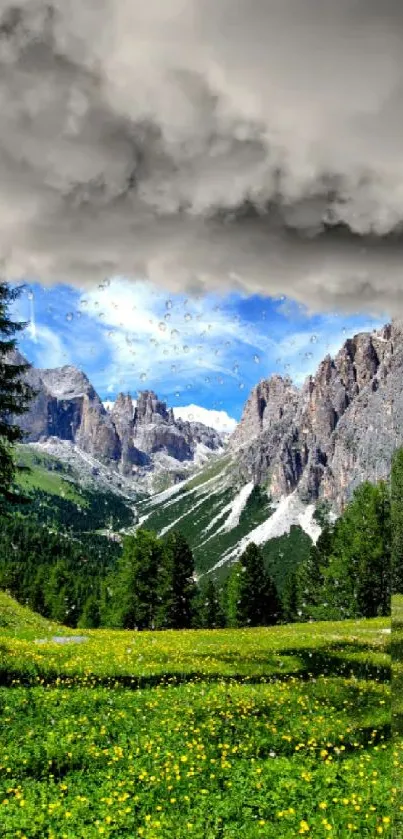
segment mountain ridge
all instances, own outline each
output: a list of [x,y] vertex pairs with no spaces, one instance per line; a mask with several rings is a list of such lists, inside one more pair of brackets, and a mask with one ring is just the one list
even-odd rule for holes
[[[152,492],[154,473],[174,482],[185,478],[191,469],[223,450],[225,439],[223,435],[199,422],[190,422],[175,417],[173,411],[150,390],[140,392],[134,405],[130,394],[119,393],[111,411],[106,409],[86,374],[69,364],[60,368],[46,369],[30,367],[24,377],[36,393],[26,413],[17,419],[25,435],[25,441],[31,444],[57,446],[57,440],[69,445],[59,447],[61,457],[68,455],[67,448],[78,449],[124,476],[146,486]],[[22,353],[14,352],[8,359],[10,364],[25,363]]]
[[328,355],[321,361],[315,374],[307,377],[301,388],[297,388],[288,377],[274,376],[257,384],[249,396],[240,422],[230,439],[228,449],[236,462],[239,477],[245,481],[252,480],[258,484],[265,483],[274,498],[296,491],[307,503],[324,497],[340,511],[356,485],[366,479],[375,480],[388,477],[393,450],[403,442],[403,398],[399,382],[403,373],[403,327],[401,321],[395,320],[372,333],[363,332],[347,339],[334,358]]

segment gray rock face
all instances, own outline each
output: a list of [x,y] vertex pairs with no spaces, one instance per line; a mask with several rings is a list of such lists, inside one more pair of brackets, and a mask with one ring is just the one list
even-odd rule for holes
[[[31,367],[25,377],[37,393],[28,411],[17,421],[26,433],[26,442],[39,442],[51,437],[72,442],[102,462],[114,464],[126,477],[138,468],[153,469],[153,455],[162,454],[182,463],[194,461],[199,442],[212,452],[222,448],[223,438],[219,433],[198,423],[188,423],[174,419],[173,413],[151,390],[140,393],[135,408],[130,395],[119,394],[111,413],[107,412],[86,375],[74,367],[66,366],[61,368],[40,370]],[[9,359],[10,363],[25,363],[25,359],[15,352]]]
[[403,444],[403,399],[401,383],[403,372],[403,324],[397,320],[376,332],[359,334],[348,340],[334,359],[328,356],[321,362],[315,376],[309,376],[298,392],[287,379],[276,376],[259,384],[248,399],[241,422],[230,440],[229,448],[234,454],[234,464],[241,478],[267,484],[274,498],[297,489],[303,501],[313,501],[321,497],[328,498],[339,511],[351,495],[355,487],[365,479],[375,481],[389,476],[391,457],[396,446]]

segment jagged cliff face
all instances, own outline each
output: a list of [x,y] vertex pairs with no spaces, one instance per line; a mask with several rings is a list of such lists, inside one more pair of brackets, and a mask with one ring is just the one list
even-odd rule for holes
[[396,321],[377,332],[359,334],[348,340],[334,359],[328,356],[320,364],[315,376],[308,377],[300,391],[294,388],[289,380],[276,376],[259,384],[252,393],[246,405],[242,419],[229,444],[239,476],[243,479],[267,484],[274,498],[296,490],[304,501],[313,501],[321,497],[328,498],[339,511],[357,485],[367,479],[373,481],[389,476],[391,457],[396,445],[403,445],[403,403],[402,386],[403,364],[403,324]]
[[[102,462],[117,466],[124,475],[128,476],[141,469],[152,470],[156,456],[165,457],[180,464],[192,462],[197,452],[198,444],[202,443],[211,452],[221,450],[224,440],[219,433],[198,423],[192,423],[175,420],[173,413],[151,390],[140,393],[135,408],[130,395],[119,394],[111,412],[106,411],[99,397],[85,374],[71,366],[49,370],[30,369],[25,377],[37,393],[27,413],[17,419],[26,434],[26,442],[43,441],[51,437],[70,442]],[[21,363],[25,361],[20,354],[14,353],[10,358],[10,363]],[[172,465],[168,459],[167,468]]]

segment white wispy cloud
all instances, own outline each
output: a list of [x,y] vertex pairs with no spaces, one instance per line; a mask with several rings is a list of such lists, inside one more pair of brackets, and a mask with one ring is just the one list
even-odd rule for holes
[[68,363],[68,354],[65,346],[61,338],[54,330],[43,324],[36,325],[35,334],[35,343],[36,347],[35,356],[35,362],[36,366],[44,368],[52,368],[62,366]]
[[191,404],[191,405],[173,408],[175,418],[181,418],[185,420],[198,422],[202,423],[223,433],[232,433],[237,425],[237,421],[225,411],[219,411],[206,409],[197,405]]
[[102,333],[110,354],[110,360],[106,372],[109,393],[125,381],[136,379],[143,388],[150,382],[165,382],[169,376],[171,389],[184,392],[186,382],[211,377],[229,376],[235,380],[239,377],[243,361],[248,353],[248,361],[253,360],[257,347],[267,344],[265,336],[252,330],[231,310],[216,298],[190,299],[167,296],[146,283],[139,282],[135,284],[119,278],[105,286],[82,296],[79,307],[88,316],[102,325]]

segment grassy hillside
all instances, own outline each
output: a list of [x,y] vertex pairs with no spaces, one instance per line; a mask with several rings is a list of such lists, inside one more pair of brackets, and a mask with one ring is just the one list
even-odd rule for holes
[[75,532],[101,531],[109,528],[116,531],[132,526],[135,520],[133,502],[103,488],[95,490],[91,487],[82,486],[73,468],[55,457],[46,453],[40,452],[26,446],[19,446],[17,450],[17,461],[21,466],[28,467],[30,471],[18,473],[17,480],[24,493],[30,497],[31,504],[21,509],[25,514],[47,524],[56,524],[64,528],[71,529]]
[[52,624],[40,615],[21,605],[13,598],[5,592],[0,590],[0,633],[10,632],[14,634],[22,635],[36,633],[48,633],[53,628],[54,624]]
[[[189,481],[166,492],[141,502],[137,508],[144,527],[162,534],[173,528],[180,529],[192,547],[198,572],[203,574],[213,569],[213,576],[221,578],[228,573],[229,563],[225,560],[235,561],[233,553],[242,540],[269,518],[274,510],[266,491],[263,487],[250,488],[250,494],[241,501],[240,496],[246,489],[234,481],[231,459],[227,456],[222,456]],[[271,539],[263,546],[268,570],[272,573],[278,586],[282,588],[287,575],[307,554],[312,541],[299,526],[293,526],[288,534]],[[234,514],[239,504],[239,515]]]
[[29,468],[30,472],[20,472],[17,476],[18,485],[26,492],[33,490],[40,490],[46,493],[70,499],[81,506],[85,506],[85,499],[79,489],[78,483],[74,481],[74,474],[71,467],[52,456],[44,453],[38,453],[26,446],[17,446],[17,464]]
[[[378,619],[369,621],[300,625],[261,629],[149,633],[88,631],[84,642],[59,644],[41,626],[37,637],[48,641],[37,645],[35,639],[0,631],[0,713],[7,722],[0,730],[0,801],[3,835],[32,839],[93,839],[100,836],[111,838],[184,839],[190,835],[200,839],[293,839],[301,834],[310,837],[391,837],[391,797],[392,747],[390,736],[388,621]],[[402,768],[402,748],[395,744],[395,768]]]

